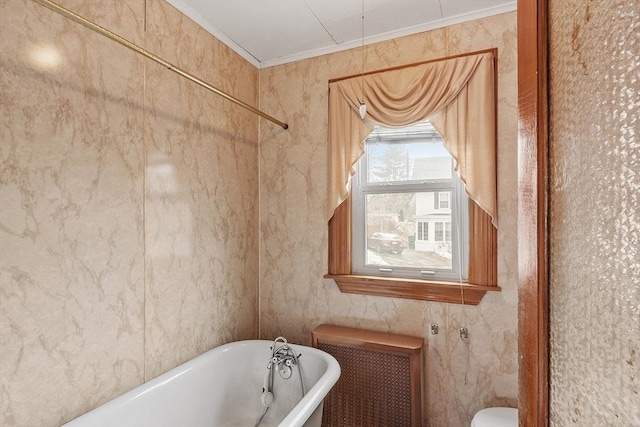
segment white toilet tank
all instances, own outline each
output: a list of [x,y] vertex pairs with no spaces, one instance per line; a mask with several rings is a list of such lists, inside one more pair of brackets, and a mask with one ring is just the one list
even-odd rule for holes
[[516,408],[496,407],[491,408],[487,408],[480,411],[475,415],[471,423],[471,427],[518,427],[518,412]]

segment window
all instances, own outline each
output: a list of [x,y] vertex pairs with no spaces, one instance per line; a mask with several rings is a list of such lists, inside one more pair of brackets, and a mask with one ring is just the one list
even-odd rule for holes
[[415,126],[398,129],[376,128],[365,142],[365,153],[356,166],[357,173],[352,180],[352,231],[352,269],[355,274],[392,276],[458,282],[467,282],[468,241],[468,213],[467,198],[462,183],[453,170],[453,159],[443,145],[442,137],[426,122]]
[[416,241],[428,241],[429,239],[429,223],[427,222],[421,221],[417,221],[416,223],[417,227],[416,236]]
[[435,208],[438,209],[449,209],[449,203],[450,193],[448,192],[439,192],[435,194],[436,205]]
[[[497,231],[493,222],[497,216],[496,142],[496,48],[422,62],[369,73],[365,76],[338,78],[329,81],[329,109],[327,189],[328,249],[328,271],[325,277],[334,280],[342,292],[476,305],[488,291],[500,291],[497,282]],[[351,185],[355,163],[363,156],[362,139],[371,133],[375,122],[397,127],[428,117],[443,135],[447,148],[458,160],[466,189],[472,196],[468,200],[468,210],[462,209],[458,196],[463,193],[447,185],[419,190],[402,187],[414,181],[411,177],[416,168],[407,146],[404,160],[399,157],[388,164],[387,171],[391,179],[379,175],[377,154],[369,149],[368,172],[360,170],[358,177],[366,188],[356,196]],[[424,269],[398,264],[420,245],[441,246],[435,251],[451,251],[451,266]],[[454,269],[464,274],[465,268],[457,267],[465,257],[458,217],[468,213],[468,244],[467,283],[460,283]],[[366,80],[368,92],[367,103],[369,120],[361,120],[353,107],[361,102],[362,80]],[[395,237],[378,242],[366,240],[375,233],[398,235],[401,244]],[[367,218],[374,227],[362,226],[360,220],[353,221],[353,209],[363,209],[358,218]],[[428,216],[417,216],[415,207],[418,203],[433,210]],[[376,259],[373,243],[379,243],[382,256]],[[387,226],[396,222],[404,224],[399,230],[390,230]],[[442,240],[436,241],[436,225],[439,221],[439,227]],[[362,271],[354,262],[361,262],[363,268],[373,268],[370,272]],[[445,184],[434,179],[423,179],[424,183]],[[389,264],[384,258],[395,257],[397,262]],[[398,208],[398,202],[411,205]],[[447,273],[452,281],[444,281]]]
[[[359,186],[358,180],[362,179],[366,191],[360,192],[352,188],[351,194],[335,211],[329,223],[328,274],[324,277],[333,279],[342,292],[463,304],[477,305],[488,291],[501,291],[497,284],[497,232],[491,221],[491,217],[474,202],[466,198],[458,177],[451,170],[451,165],[437,167],[422,160],[423,156],[412,154],[415,140],[396,141],[394,150],[404,153],[404,162],[388,162],[390,167],[385,167],[381,154],[382,146],[374,145],[384,143],[379,129],[375,136],[381,136],[380,141],[369,140],[368,152],[367,163],[358,169],[351,186]],[[450,252],[452,259],[461,259],[465,265],[456,272],[457,261],[444,265],[429,264],[405,265],[411,251]],[[457,219],[467,213],[468,221],[466,240],[457,230]],[[394,250],[393,239],[384,239],[384,234],[398,235],[403,243],[396,243]],[[357,226],[364,223],[364,200],[369,205],[367,218],[369,226]],[[433,144],[432,149],[442,142],[423,137],[422,143]],[[422,187],[418,190],[407,191],[407,187],[418,182]],[[362,206],[360,215],[354,221],[354,211]],[[385,179],[382,172],[386,168],[392,179]],[[466,283],[459,284],[460,276],[466,279]],[[400,230],[388,227],[402,224]],[[384,259],[396,258],[395,264]],[[454,258],[455,252],[461,254],[462,258]],[[466,201],[468,208],[462,206]]]
[[435,222],[435,241],[442,242],[452,242],[451,231],[451,222]]

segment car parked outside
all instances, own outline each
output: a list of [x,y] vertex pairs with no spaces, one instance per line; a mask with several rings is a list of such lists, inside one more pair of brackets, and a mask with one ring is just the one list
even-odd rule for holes
[[386,252],[395,252],[400,255],[407,246],[406,244],[398,235],[389,233],[377,232],[367,236],[367,248],[379,253]]

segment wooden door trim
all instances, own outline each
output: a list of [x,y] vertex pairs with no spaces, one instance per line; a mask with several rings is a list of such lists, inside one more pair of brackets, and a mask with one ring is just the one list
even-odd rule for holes
[[546,427],[549,423],[549,289],[548,266],[548,136],[548,54],[547,50],[548,36],[548,0],[518,0],[518,165],[518,280],[519,344],[519,425],[525,427]]

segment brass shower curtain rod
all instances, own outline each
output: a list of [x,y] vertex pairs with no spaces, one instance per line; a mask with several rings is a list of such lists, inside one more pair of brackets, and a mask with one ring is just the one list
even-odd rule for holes
[[284,129],[288,129],[288,124],[284,123],[246,103],[220,90],[206,82],[183,70],[160,57],[152,53],[128,40],[73,12],[55,3],[48,0],[33,0],[41,5],[98,33],[140,54],[162,65],[172,71],[232,102],[276,124]]

